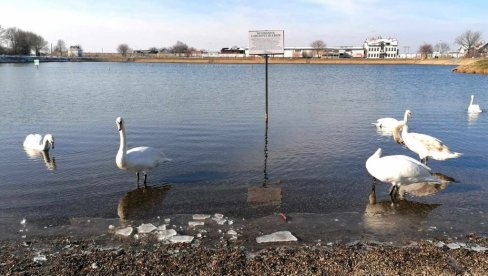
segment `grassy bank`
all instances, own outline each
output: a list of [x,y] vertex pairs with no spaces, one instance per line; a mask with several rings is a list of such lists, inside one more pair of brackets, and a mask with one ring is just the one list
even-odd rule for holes
[[455,72],[463,73],[476,74],[488,74],[488,59],[480,59],[482,60],[477,60],[471,63],[461,65],[454,69]]

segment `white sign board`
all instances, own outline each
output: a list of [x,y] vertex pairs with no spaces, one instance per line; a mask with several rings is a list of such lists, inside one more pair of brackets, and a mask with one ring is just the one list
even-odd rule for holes
[[34,59],[34,65],[39,66],[39,60],[38,59]]
[[284,30],[262,30],[260,31],[249,31],[249,54],[253,55],[276,54],[284,54]]

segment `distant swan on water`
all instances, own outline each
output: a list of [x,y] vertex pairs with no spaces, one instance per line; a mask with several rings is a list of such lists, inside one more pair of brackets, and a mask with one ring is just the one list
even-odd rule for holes
[[479,105],[477,104],[473,104],[474,100],[474,95],[471,95],[471,99],[470,103],[468,107],[468,112],[471,113],[481,113],[482,111]]
[[47,134],[43,137],[39,134],[28,134],[23,143],[23,147],[26,149],[36,150],[41,151],[47,151],[52,147],[54,150],[54,138],[51,134]]
[[366,166],[367,171],[377,180],[391,184],[392,188],[389,195],[394,199],[399,189],[400,185],[403,185],[421,182],[428,182],[439,183],[439,180],[432,175],[429,167],[410,157],[403,155],[382,156],[382,149],[378,148],[376,152],[367,159]]
[[120,146],[116,156],[116,163],[118,168],[131,171],[136,172],[137,178],[137,185],[139,185],[139,174],[141,171],[144,175],[144,185],[147,181],[147,173],[152,169],[167,161],[170,161],[162,152],[154,148],[142,146],[143,147],[136,147],[128,150],[127,146],[124,120],[120,117],[116,118],[116,123],[120,136]]

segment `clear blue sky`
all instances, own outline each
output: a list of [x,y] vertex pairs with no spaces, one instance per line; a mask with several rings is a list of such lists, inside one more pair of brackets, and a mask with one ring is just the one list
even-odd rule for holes
[[279,0],[260,1],[234,0],[187,1],[145,0],[136,1],[126,0],[75,0],[0,0],[0,24],[3,28],[16,27],[37,33],[53,44],[59,39],[65,40],[68,45],[81,44],[86,51],[114,52],[119,43],[127,43],[133,49],[146,49],[153,46],[160,48],[171,46],[178,40],[198,49],[217,50],[223,47],[237,46],[248,47],[248,30],[272,29],[285,30],[285,46],[293,47],[308,46],[314,40],[321,39],[329,46],[341,46],[348,45],[361,46],[365,38],[374,36],[397,37],[402,52],[407,45],[413,53],[424,42],[434,45],[440,41],[449,43],[452,49],[458,48],[454,43],[455,38],[468,29],[482,32],[482,38],[488,40],[488,20],[488,1],[418,0],[302,0],[295,1]]

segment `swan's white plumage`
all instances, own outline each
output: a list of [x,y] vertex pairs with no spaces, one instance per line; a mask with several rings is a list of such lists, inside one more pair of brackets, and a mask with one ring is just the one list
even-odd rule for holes
[[392,131],[395,127],[404,123],[407,119],[407,115],[405,112],[404,117],[404,119],[402,120],[398,120],[394,118],[387,117],[378,119],[376,123],[374,123],[372,124],[379,128],[388,130]]
[[142,172],[146,175],[150,170],[169,160],[162,152],[154,148],[142,146],[143,147],[136,147],[131,149],[127,149],[127,146],[125,130],[125,125],[122,118],[118,117],[116,121],[120,135],[120,146],[116,156],[116,164],[120,169],[132,171],[137,173]]
[[404,142],[405,146],[412,151],[418,154],[420,159],[423,160],[426,158],[431,158],[440,161],[458,157],[462,155],[462,153],[453,152],[440,140],[434,137],[424,134],[415,133],[411,133],[408,131],[409,129],[407,124],[405,124],[402,130],[401,137]]
[[481,113],[482,111],[479,105],[477,104],[473,104],[474,100],[474,95],[471,95],[471,99],[470,104],[468,107],[468,112],[471,113]]
[[51,134],[47,134],[43,137],[42,135],[38,134],[28,134],[23,143],[23,147],[27,149],[29,149],[41,151],[46,151],[50,149],[52,146],[54,149],[54,138]]
[[367,159],[366,164],[367,171],[375,178],[383,182],[390,183],[394,186],[398,187],[403,184],[409,184],[421,182],[430,182],[439,183],[438,179],[432,176],[430,168],[416,160],[410,157],[403,155],[382,156],[382,150],[380,147],[376,152]]

